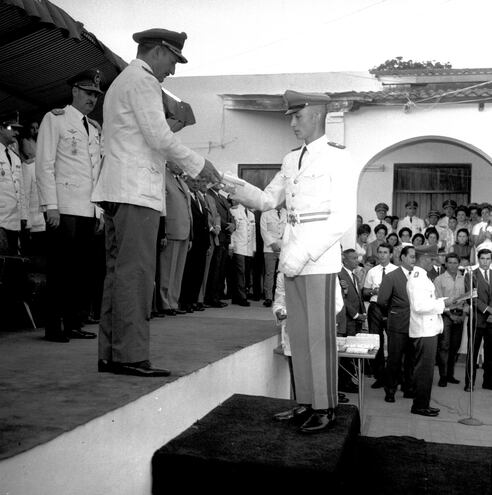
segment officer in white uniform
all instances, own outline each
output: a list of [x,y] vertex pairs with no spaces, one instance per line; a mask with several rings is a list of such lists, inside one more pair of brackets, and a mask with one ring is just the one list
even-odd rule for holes
[[188,62],[181,52],[187,35],[163,29],[151,29],[132,35],[138,45],[137,58],[130,63],[113,82],[107,92],[104,103],[104,162],[92,199],[103,207],[105,220],[107,263],[101,315],[98,371],[147,377],[170,375],[170,370],[153,368],[149,360],[149,333],[156,260],[156,247],[160,215],[165,206],[164,195],[165,186],[164,167],[166,160],[174,161],[183,171],[193,177],[199,175],[214,183],[218,183],[222,177],[210,162],[182,144],[171,130],[167,122],[163,105],[161,84],[167,76],[174,74],[176,64]]
[[414,414],[433,417],[439,415],[439,409],[430,407],[430,401],[437,347],[438,336],[443,330],[442,314],[445,306],[444,299],[436,297],[436,288],[426,273],[432,268],[433,257],[437,256],[437,246],[418,246],[415,248],[417,259],[416,264],[407,283],[407,289],[410,305],[410,313],[409,336],[413,343],[415,352],[414,357],[414,373],[413,377],[415,394],[411,411]]
[[81,330],[89,294],[90,243],[96,227],[97,208],[91,201],[91,196],[99,171],[101,158],[100,125],[86,116],[94,110],[98,98],[102,93],[100,88],[101,76],[99,70],[87,70],[66,81],[71,87],[72,103],[61,109],[54,109],[45,115],[40,125],[37,143],[35,167],[40,206],[44,209],[46,216],[47,244],[47,292],[45,338],[54,342],[68,342],[70,338],[87,339],[95,338],[97,334]]
[[376,225],[385,225],[387,229],[387,235],[392,231],[392,225],[385,221],[385,218],[389,209],[388,205],[385,203],[377,203],[374,209],[376,213],[376,218],[370,219],[366,222],[371,228],[371,232],[366,242],[370,243],[376,240],[375,229]]
[[224,179],[226,189],[232,192],[231,197],[248,206],[264,211],[274,208],[285,200],[288,216],[279,263],[279,270],[285,274],[286,300],[298,407],[277,415],[275,419],[286,420],[295,417],[305,420],[300,431],[304,433],[314,433],[329,427],[335,419],[334,409],[337,404],[337,359],[335,305],[335,287],[341,266],[341,252],[340,239],[348,228],[347,219],[356,216],[356,199],[347,197],[347,191],[351,191],[355,179],[344,146],[328,142],[325,132],[326,104],[330,101],[328,96],[287,91],[284,95],[294,134],[305,142],[302,147],[287,154],[280,170],[264,191],[243,181]]
[[271,308],[273,299],[273,288],[278,261],[282,243],[282,239],[285,228],[287,216],[287,212],[285,208],[279,206],[277,208],[263,212],[260,219],[260,231],[263,241],[263,246],[265,270],[263,287],[265,299],[263,305]]
[[7,239],[7,250],[6,254],[14,256],[18,254],[19,235],[22,227],[25,227],[28,215],[28,207],[25,195],[23,175],[21,165],[21,160],[15,151],[11,147],[15,142],[18,131],[21,126],[18,120],[18,113],[14,116],[6,116],[0,119],[0,227]]
[[418,207],[418,202],[411,200],[406,203],[405,206],[407,215],[402,219],[398,222],[397,231],[398,232],[405,227],[409,228],[412,232],[412,236],[418,233],[422,233],[425,229],[425,224],[424,220],[414,215]]

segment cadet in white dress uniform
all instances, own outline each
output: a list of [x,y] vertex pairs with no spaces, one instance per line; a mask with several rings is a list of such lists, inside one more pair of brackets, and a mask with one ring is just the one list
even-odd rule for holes
[[437,254],[436,246],[416,246],[416,252],[417,260],[414,268],[407,283],[407,291],[410,304],[410,313],[409,336],[413,343],[415,352],[414,357],[414,384],[415,396],[411,410],[412,413],[431,417],[439,415],[439,409],[430,407],[430,401],[436,356],[438,335],[443,332],[443,324],[442,315],[445,306],[444,299],[436,297],[436,290],[434,285],[427,275],[432,266],[432,257]]
[[22,127],[18,121],[18,115],[14,117],[10,116],[6,116],[0,120],[0,228],[6,236],[7,240],[7,252],[3,254],[14,255],[18,255],[18,245],[21,226],[25,225],[28,217],[27,204],[25,195],[23,175],[19,156],[10,147],[15,141],[15,139],[18,134],[18,129]]
[[306,418],[300,430],[305,433],[317,432],[329,426],[334,421],[334,409],[337,404],[337,359],[335,305],[335,286],[341,266],[341,252],[340,239],[347,229],[347,219],[356,216],[355,199],[347,198],[347,192],[352,189],[354,178],[351,172],[346,149],[342,146],[327,142],[324,126],[328,97],[324,95],[303,94],[288,90],[284,96],[288,106],[287,114],[292,114],[291,124],[297,137],[306,141],[302,149],[294,150],[284,158],[281,169],[264,191],[244,182],[225,181],[228,190],[232,191],[231,197],[246,205],[262,211],[269,210],[286,201],[288,220],[284,235],[278,270],[285,274],[286,303],[289,316],[289,327],[298,406],[293,410],[278,414],[276,419]]
[[402,219],[398,222],[397,231],[398,233],[402,228],[406,227],[410,229],[412,233],[412,236],[418,233],[423,233],[426,227],[424,220],[414,215],[418,207],[418,202],[411,200],[413,201],[409,201],[404,205],[407,211],[407,215]]
[[98,96],[102,94],[100,87],[101,76],[98,70],[87,70],[69,79],[68,83],[72,88],[72,104],[62,109],[55,109],[45,115],[40,125],[37,143],[35,167],[40,206],[46,213],[47,251],[47,291],[45,336],[48,341],[67,342],[72,338],[96,338],[96,333],[81,330],[88,302],[90,262],[89,251],[96,224],[97,208],[91,201],[91,196],[99,171],[101,159],[100,128],[98,123],[87,117],[94,109]]

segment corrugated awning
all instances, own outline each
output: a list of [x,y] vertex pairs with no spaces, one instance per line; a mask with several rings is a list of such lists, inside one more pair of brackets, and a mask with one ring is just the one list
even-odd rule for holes
[[[76,21],[63,10],[47,0],[0,0],[0,114],[19,111],[21,121],[38,120],[49,110],[66,105],[71,101],[71,91],[66,81],[71,77],[86,69],[99,69],[103,75],[102,89],[106,90],[115,77],[126,67],[127,63],[103,44],[92,34],[85,30],[82,23]],[[163,93],[163,99],[168,110],[168,117],[180,123],[181,127],[194,123],[193,113],[190,106],[183,102],[176,102]],[[99,98],[98,104],[91,116],[101,122],[103,98]]]

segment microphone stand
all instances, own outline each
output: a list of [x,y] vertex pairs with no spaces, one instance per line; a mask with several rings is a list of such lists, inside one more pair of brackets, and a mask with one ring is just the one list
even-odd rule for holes
[[478,419],[473,417],[473,407],[474,369],[475,365],[474,358],[474,342],[475,338],[473,325],[474,321],[473,314],[474,316],[473,295],[473,272],[472,267],[466,267],[470,280],[470,295],[469,293],[470,301],[469,324],[469,329],[470,329],[468,342],[469,368],[468,373],[469,371],[469,417],[458,420],[458,423],[470,426],[480,426],[484,424]]

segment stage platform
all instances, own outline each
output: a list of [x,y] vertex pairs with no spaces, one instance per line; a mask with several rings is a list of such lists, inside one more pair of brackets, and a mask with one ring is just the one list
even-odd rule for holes
[[[151,323],[151,357],[154,365],[170,368],[173,374],[167,378],[138,378],[97,372],[97,340],[74,340],[67,344],[50,343],[42,339],[43,330],[0,333],[2,356],[0,363],[0,495],[75,495],[100,494],[137,495],[150,493],[150,462],[154,452],[234,393],[241,393],[288,398],[290,394],[289,372],[285,359],[272,353],[279,342],[278,329],[275,325],[270,310],[232,307],[224,310],[209,310],[191,315],[153,319]],[[98,330],[96,326],[87,329]]]

